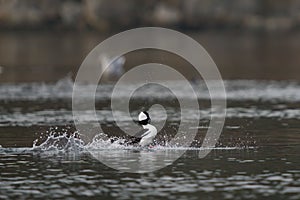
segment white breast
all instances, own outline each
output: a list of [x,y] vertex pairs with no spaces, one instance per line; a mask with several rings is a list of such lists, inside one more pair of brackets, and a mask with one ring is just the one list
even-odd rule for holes
[[157,133],[157,129],[153,126],[149,124],[145,125],[142,127],[145,129],[149,129],[150,133],[143,137],[140,142],[139,144],[143,147],[148,145],[152,143],[154,138],[155,137]]

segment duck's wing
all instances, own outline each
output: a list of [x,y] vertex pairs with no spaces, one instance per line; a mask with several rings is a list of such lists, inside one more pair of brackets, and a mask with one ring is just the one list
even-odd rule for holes
[[[138,132],[133,136],[132,136],[124,141],[124,142],[118,144],[125,145],[135,145],[139,143],[143,137],[149,134],[150,132],[150,130],[148,129],[144,129]],[[115,138],[111,139],[111,143],[114,143],[116,140],[113,139]]]
[[141,131],[137,132],[134,136],[134,137],[139,138],[141,138],[149,134],[150,132],[150,130],[148,129],[142,129]]
[[150,132],[150,130],[148,129],[142,129],[142,130],[138,132],[133,136],[132,136],[128,139],[125,141],[126,146],[127,145],[135,145],[139,143],[143,137],[149,134]]

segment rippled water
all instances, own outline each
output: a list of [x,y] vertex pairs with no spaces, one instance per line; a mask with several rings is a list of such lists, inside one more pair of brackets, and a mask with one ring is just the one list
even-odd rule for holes
[[[210,110],[209,96],[204,83],[200,82],[194,83],[201,109],[201,120],[198,127],[188,127],[199,131],[191,147],[176,147],[167,145],[168,138],[172,137],[180,121],[180,113],[172,96],[154,86],[145,88],[142,93],[137,92],[132,100],[131,110],[133,117],[137,115],[141,106],[147,106],[157,103],[164,105],[168,112],[167,122],[158,135],[158,144],[151,149],[138,149],[110,144],[100,139],[91,144],[85,144],[76,136],[71,135],[76,131],[73,123],[71,98],[73,82],[68,77],[52,84],[31,83],[23,84],[0,84],[0,199],[87,199],[91,198],[108,199],[242,199],[300,199],[300,127],[299,123],[300,113],[300,83],[289,81],[225,81],[228,100],[228,106],[225,126],[216,147],[203,159],[198,158],[199,152],[204,151],[201,147],[201,142],[209,126],[209,120],[212,115],[218,117],[218,113]],[[133,123],[131,118],[121,111],[113,119],[109,101],[112,85],[105,85],[98,88],[96,96],[96,104],[98,120],[93,119],[90,111],[81,111],[85,121],[92,124],[101,123],[103,131],[110,136],[123,136],[114,121],[119,120],[125,127],[130,127]],[[168,166],[152,173],[133,174],[115,170],[101,163],[96,158],[104,155],[114,163],[132,156],[140,158],[149,167],[155,167],[158,163],[153,159],[152,154],[163,155],[165,159],[159,161]],[[158,124],[165,117],[159,110],[151,113],[153,124]],[[186,110],[183,121],[193,120],[194,110]],[[179,159],[172,163],[170,158],[181,151],[186,151]],[[185,93],[180,83],[174,83],[182,93],[182,97],[189,98]],[[120,100],[126,95],[126,89],[131,85],[125,85],[124,92],[119,94]],[[82,86],[83,95],[90,86]]]

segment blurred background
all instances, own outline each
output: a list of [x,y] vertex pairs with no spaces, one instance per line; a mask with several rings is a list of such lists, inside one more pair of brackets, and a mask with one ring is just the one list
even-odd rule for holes
[[[300,55],[300,0],[110,0],[0,0],[0,199],[103,199],[190,199],[300,199]],[[111,106],[113,84],[99,84],[95,93],[95,110],[87,108],[78,110],[86,126],[76,131],[74,113],[72,95],[75,76],[81,64],[90,51],[102,41],[116,34],[129,29],[149,26],[165,27],[179,31],[192,37],[204,47],[216,63],[225,82],[227,107],[225,124],[217,144],[207,157],[199,159],[200,147],[208,130],[217,130],[210,118],[222,119],[223,114],[211,107],[210,94],[205,84],[185,60],[171,53],[150,49],[131,52],[115,60],[106,72],[108,82],[116,80],[126,71],[138,65],[151,62],[162,63],[176,69],[190,80],[196,93],[201,118],[197,126],[193,125],[199,114],[192,106],[181,106],[178,98],[194,103],[194,96],[188,94],[184,83],[173,81],[177,94],[160,85],[124,84],[114,97],[120,103],[118,108]],[[155,139],[162,147],[157,161],[152,151],[127,151],[127,147],[119,148],[97,136],[93,138],[94,145],[85,145],[78,139],[85,131],[89,133],[100,133],[97,128],[100,124],[104,134],[115,137],[126,137],[127,132],[120,130],[131,130],[140,111],[149,109],[153,105],[161,105],[164,109],[151,110],[151,123],[159,128],[167,113],[166,123]],[[108,167],[95,158],[96,152],[115,163],[155,167],[162,160],[168,167],[149,174],[133,174],[120,172]],[[190,149],[180,158],[171,164],[179,152],[186,149],[186,145],[169,146],[171,138],[180,131],[179,140],[186,141],[190,130],[198,130]],[[89,103],[90,84],[78,84],[84,101]],[[99,55],[99,63],[104,67],[110,60],[107,55]],[[129,96],[129,114],[121,109]],[[136,85],[140,87],[131,94]],[[132,154],[139,159],[132,160]]]
[[[0,82],[12,83],[21,82],[56,82],[69,74],[74,77],[84,58],[95,46],[105,39],[115,34],[128,29],[147,26],[156,26],[174,29],[187,34],[202,44],[217,64],[224,79],[253,79],[276,80],[299,80],[300,66],[300,1],[294,0],[189,0],[182,1],[178,0],[154,0],[150,1],[130,0],[12,0],[0,0]],[[141,53],[137,56],[127,57],[124,68],[127,70],[136,65],[135,61],[159,55],[160,60],[168,60],[169,54]],[[170,59],[172,64],[176,65],[176,59]]]

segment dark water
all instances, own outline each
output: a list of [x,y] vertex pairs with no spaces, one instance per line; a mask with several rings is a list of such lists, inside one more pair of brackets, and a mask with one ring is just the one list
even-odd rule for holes
[[[300,161],[299,157],[300,145],[300,109],[300,83],[293,81],[225,81],[227,91],[228,105],[225,125],[218,143],[205,158],[200,159],[197,154],[204,150],[198,147],[202,144],[193,143],[192,148],[180,147],[161,147],[150,152],[146,151],[134,151],[126,149],[115,149],[111,147],[97,150],[111,155],[110,159],[117,161],[125,158],[129,155],[140,154],[149,159],[152,152],[160,152],[167,153],[170,157],[178,151],[187,150],[179,159],[162,169],[149,173],[136,174],[118,171],[103,164],[93,156],[86,145],[75,142],[66,136],[59,140],[54,138],[51,143],[45,143],[49,137],[50,132],[56,134],[66,132],[68,136],[75,131],[73,122],[71,100],[73,82],[68,77],[52,84],[31,83],[23,84],[1,84],[0,89],[0,156],[0,199],[160,199],[300,199]],[[106,85],[97,89],[96,104],[98,119],[102,124],[104,132],[113,135],[122,135],[117,128],[110,111],[108,99],[112,86]],[[195,83],[199,89],[198,100],[201,106],[201,119],[198,127],[189,127],[198,130],[196,140],[200,141],[207,129],[210,116],[219,114],[209,111],[209,97],[203,83]],[[158,135],[161,140],[164,135],[170,135],[179,124],[179,110],[167,104],[166,108],[169,112],[167,124]],[[152,91],[151,87],[147,92],[152,98],[144,98],[138,94],[133,101],[140,104],[151,104],[155,102],[165,103],[170,101],[167,94]],[[131,127],[132,119],[127,117],[120,111],[117,119],[125,126]],[[160,111],[151,113],[153,124],[157,124],[161,119]],[[87,111],[83,113],[87,122],[96,123]],[[184,121],[192,120],[194,111],[189,109],[189,115],[183,117]],[[132,106],[132,114],[136,115],[139,108]],[[124,90],[124,94],[118,94],[121,100],[126,93]],[[37,145],[33,147],[33,142],[38,139]],[[58,146],[51,146],[58,140]],[[184,97],[184,88],[179,88],[182,92]],[[171,162],[167,159],[161,162]],[[42,148],[36,147],[42,144]]]
[[[92,49],[102,41],[110,36],[95,32],[85,33],[87,32],[56,32],[42,31],[36,32],[24,31],[8,32],[2,31],[0,34],[0,64],[3,74],[0,73],[0,82],[30,82],[34,81],[39,82],[55,82],[70,73],[75,75],[83,60]],[[224,79],[295,80],[299,80],[300,66],[300,34],[297,32],[286,34],[265,34],[259,35],[236,32],[228,32],[204,32],[186,33],[201,44],[208,52],[216,63]],[[178,57],[162,54],[161,52],[150,54],[147,52],[141,52],[136,54],[128,55],[126,57],[125,69],[129,69],[143,61],[155,61],[175,66],[179,63]]]

